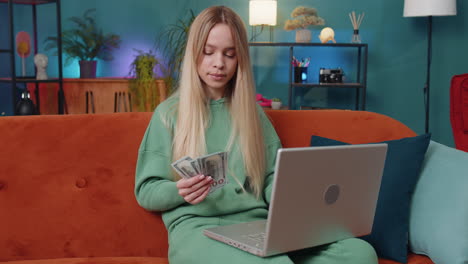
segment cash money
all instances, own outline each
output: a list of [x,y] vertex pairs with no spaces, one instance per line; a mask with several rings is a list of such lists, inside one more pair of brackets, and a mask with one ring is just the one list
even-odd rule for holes
[[191,163],[192,159],[191,157],[185,156],[171,164],[172,166],[181,177],[185,178],[189,178],[197,175],[200,174],[200,173],[197,168],[193,167]]
[[196,159],[186,156],[172,163],[171,165],[181,177],[186,178],[190,178],[194,176],[202,174],[213,178],[213,182],[210,189],[209,194],[221,188],[228,183],[226,175],[227,167],[227,152],[217,152],[203,156]]
[[200,169],[204,175],[210,176],[214,179],[211,187],[210,192],[211,193],[222,187],[227,184],[226,172],[227,166],[227,152],[218,152],[204,156],[197,159],[200,165]]
[[197,159],[193,160],[190,163],[193,168],[199,172],[199,174],[203,174],[203,172],[202,172],[200,167],[199,160]]

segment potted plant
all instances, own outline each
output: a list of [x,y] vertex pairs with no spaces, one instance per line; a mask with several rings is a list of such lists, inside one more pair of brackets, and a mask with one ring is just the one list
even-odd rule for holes
[[166,83],[170,90],[174,90],[177,83],[179,79],[179,72],[182,62],[185,51],[187,39],[191,24],[192,24],[195,17],[194,11],[190,9],[188,16],[186,16],[185,20],[179,18],[176,23],[168,26],[162,34],[158,37],[156,45],[158,47],[162,54],[165,54],[167,65],[166,67],[162,67],[163,75],[164,73]]
[[294,19],[288,20],[290,19],[286,20],[284,28],[286,30],[296,30],[296,42],[310,42],[312,36],[311,31],[307,29],[308,26],[313,25],[324,25],[325,23],[324,19],[318,16],[317,9],[308,7],[298,6],[292,11],[291,16]]
[[[97,27],[95,19],[95,9],[89,9],[84,13],[82,18],[78,17],[70,17],[69,20],[74,24],[73,28],[63,31],[61,35],[63,52],[67,55],[65,65],[69,65],[75,59],[79,59],[80,71],[80,78],[96,78],[96,59],[101,59],[105,61],[109,61],[113,59],[112,52],[115,49],[120,47],[121,40],[119,35],[111,33],[105,34],[101,29]],[[46,43],[45,50],[57,49],[58,41],[57,37],[48,37],[45,41]],[[57,51],[53,54],[57,56]]]
[[273,98],[271,104],[272,109],[279,110],[281,107],[282,103],[280,99],[278,98]]
[[137,54],[131,64],[129,75],[135,77],[129,81],[129,91],[131,95],[131,102],[135,109],[142,112],[149,111],[153,111],[156,106],[163,100],[166,98],[166,86],[164,80],[158,80],[155,71],[157,66],[160,65],[159,61],[155,54],[151,50],[146,52],[144,51],[135,49]]

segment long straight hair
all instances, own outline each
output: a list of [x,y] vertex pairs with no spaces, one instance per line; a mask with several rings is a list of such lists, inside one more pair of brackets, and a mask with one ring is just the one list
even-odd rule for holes
[[[232,9],[222,6],[214,6],[206,9],[197,16],[191,25],[181,71],[181,77],[177,91],[173,96],[179,96],[176,114],[177,118],[173,142],[173,161],[186,155],[196,157],[207,153],[205,133],[209,123],[209,99],[202,82],[197,72],[197,65],[202,55],[209,33],[214,26],[221,23],[228,25],[233,36],[238,63],[236,72],[225,91],[226,103],[231,115],[232,129],[227,147],[227,152],[232,149],[234,142],[238,142],[250,190],[259,198],[263,187],[265,168],[265,152],[262,127],[255,100],[255,90],[251,67],[246,29],[242,20]],[[233,175],[238,183],[243,187],[235,175]],[[175,173],[175,179],[180,178]]]

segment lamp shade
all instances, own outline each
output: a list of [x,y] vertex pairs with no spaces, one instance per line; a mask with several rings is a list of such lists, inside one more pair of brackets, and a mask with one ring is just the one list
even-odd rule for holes
[[405,0],[404,5],[404,12],[403,16],[406,17],[431,16],[449,16],[457,14],[456,5],[456,0]]
[[250,0],[249,5],[249,24],[253,26],[254,25],[266,25],[275,26],[277,22],[277,0]]

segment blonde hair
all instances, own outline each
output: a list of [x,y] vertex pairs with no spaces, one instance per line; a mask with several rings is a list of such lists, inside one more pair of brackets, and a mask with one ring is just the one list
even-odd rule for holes
[[[265,154],[262,127],[255,100],[255,90],[251,67],[246,30],[241,18],[229,8],[222,6],[215,6],[206,9],[197,16],[191,25],[181,71],[181,77],[178,90],[173,96],[179,97],[176,114],[177,118],[173,142],[173,161],[186,155],[196,157],[206,154],[206,143],[205,132],[209,124],[209,99],[197,71],[197,63],[202,55],[210,31],[215,25],[222,23],[229,26],[235,43],[235,49],[238,63],[236,72],[225,91],[227,107],[231,114],[232,130],[226,151],[230,151],[234,142],[239,142],[239,148],[244,164],[250,190],[259,198],[263,187],[265,168]],[[178,180],[178,175],[174,176]],[[240,185],[235,175],[233,175]]]

